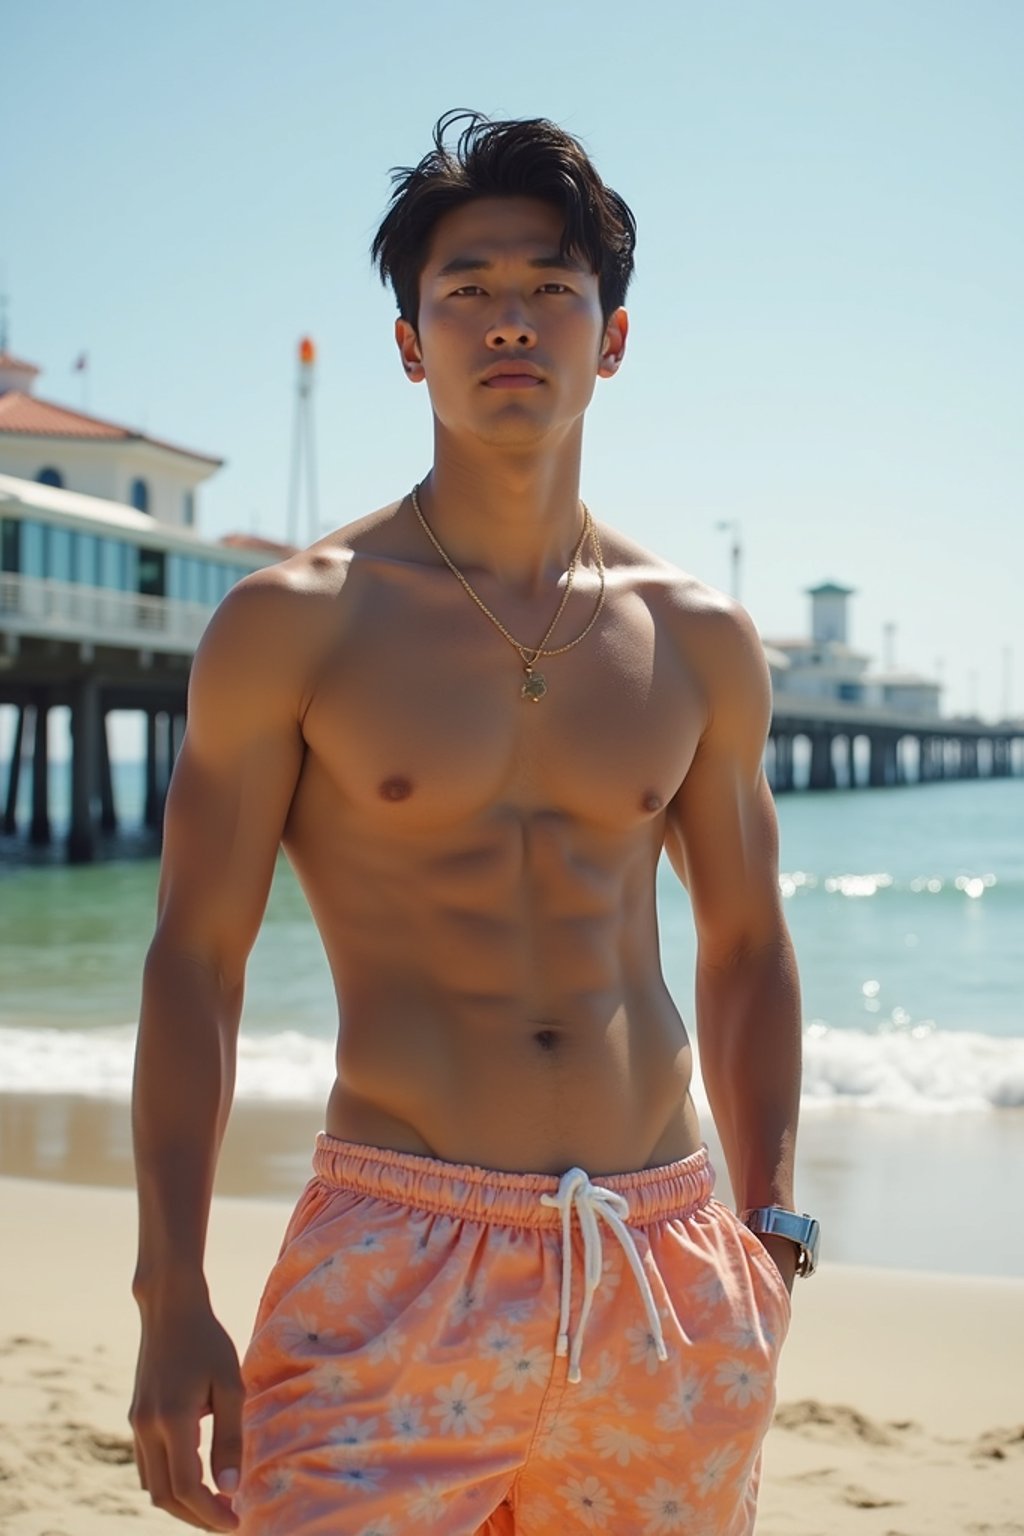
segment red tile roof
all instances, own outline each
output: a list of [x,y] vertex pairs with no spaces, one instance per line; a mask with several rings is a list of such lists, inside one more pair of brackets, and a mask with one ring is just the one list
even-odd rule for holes
[[42,371],[40,367],[5,351],[0,351],[0,369],[12,367],[16,369],[31,370],[36,376]]
[[0,394],[0,434],[95,440],[116,440],[148,443],[219,467],[225,461],[210,455],[183,448],[141,432],[66,407],[53,404],[21,391],[12,390]]

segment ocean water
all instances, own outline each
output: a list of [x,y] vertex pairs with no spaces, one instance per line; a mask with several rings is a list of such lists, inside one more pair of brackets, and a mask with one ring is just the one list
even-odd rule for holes
[[[801,974],[804,1024],[804,1109],[817,1114],[852,1109],[931,1115],[980,1110],[994,1114],[1024,1107],[1024,778],[780,796],[781,888]],[[111,856],[89,867],[19,861],[8,842],[0,871],[0,1091],[31,1094],[66,1092],[122,1099],[129,1093],[142,961],[154,926],[157,860]],[[335,1006],[327,965],[299,887],[281,858],[263,928],[249,964],[237,1090],[241,1099],[323,1103],[332,1076]],[[662,957],[669,986],[694,1037],[693,980],[696,950],[687,895],[665,864],[659,873]],[[119,767],[118,799],[128,821],[137,816],[141,787],[137,768]]]

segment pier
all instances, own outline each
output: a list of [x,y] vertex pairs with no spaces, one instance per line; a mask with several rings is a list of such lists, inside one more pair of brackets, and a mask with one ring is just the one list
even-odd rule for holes
[[[781,692],[776,694],[766,758],[766,771],[774,793],[779,794],[802,788],[815,790],[856,789],[918,784],[955,779],[999,778],[1024,775],[1024,719],[989,724],[970,718],[923,716],[849,704],[836,700],[792,699]],[[801,757],[804,772],[797,772]]]

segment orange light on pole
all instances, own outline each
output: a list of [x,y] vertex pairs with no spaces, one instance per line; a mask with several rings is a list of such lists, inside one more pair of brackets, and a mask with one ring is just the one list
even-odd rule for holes
[[289,499],[288,532],[289,542],[296,545],[299,538],[299,503],[303,461],[305,461],[308,501],[309,536],[312,541],[318,536],[317,484],[312,405],[316,348],[312,338],[307,335],[302,337],[298,345],[299,368],[297,381],[296,404],[292,446],[291,485]]

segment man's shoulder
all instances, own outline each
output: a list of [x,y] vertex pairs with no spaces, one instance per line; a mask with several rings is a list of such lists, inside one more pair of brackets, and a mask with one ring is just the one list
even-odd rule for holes
[[651,601],[663,605],[666,615],[698,622],[701,628],[745,630],[752,622],[748,613],[736,600],[666,557],[642,546],[617,529],[600,525],[600,536],[606,563],[613,570],[622,572],[626,581]]
[[221,605],[234,625],[258,624],[274,617],[301,612],[306,619],[312,619],[311,609],[329,607],[341,594],[354,561],[360,556],[386,555],[388,532],[399,503],[393,503],[350,523],[338,527],[311,544],[272,564],[249,573],[233,587]]

